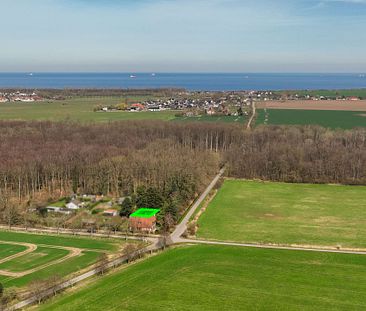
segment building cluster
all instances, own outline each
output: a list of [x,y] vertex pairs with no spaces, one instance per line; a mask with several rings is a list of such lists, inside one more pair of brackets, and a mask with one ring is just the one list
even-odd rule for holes
[[359,97],[353,96],[349,96],[349,97],[337,95],[338,96],[326,96],[320,95],[300,94],[285,94],[279,99],[284,100],[311,100],[315,101],[330,100],[338,100],[353,101],[357,101],[362,99]]
[[[86,195],[78,196],[74,195],[68,200],[63,199],[46,207],[47,212],[50,213],[69,215],[75,214],[81,210],[85,210],[92,214],[96,214],[108,218],[120,217],[119,212],[120,206],[123,202],[125,198],[108,199],[102,195]],[[156,230],[157,215],[160,209],[140,208],[130,215],[128,222],[128,227],[131,232],[141,232],[154,233]],[[85,218],[83,221],[83,225],[90,230],[94,231],[95,229],[96,220],[91,218]],[[96,211],[96,213],[92,211]]]
[[0,103],[13,102],[33,102],[42,100],[44,99],[34,92],[30,93],[25,93],[18,91],[17,92],[9,93],[1,93],[0,91]]
[[229,111],[228,107],[232,107],[243,108],[247,106],[250,106],[252,101],[271,100],[280,99],[280,96],[272,92],[268,91],[261,92],[259,91],[245,91],[240,92],[179,92],[176,96],[165,99],[160,98],[147,100],[146,101],[129,105],[125,104],[121,104],[106,106],[99,105],[94,111],[111,112],[121,110],[133,112],[147,111],[154,112],[169,110],[182,111],[187,111],[196,110],[205,111],[209,114],[220,113],[225,113]]

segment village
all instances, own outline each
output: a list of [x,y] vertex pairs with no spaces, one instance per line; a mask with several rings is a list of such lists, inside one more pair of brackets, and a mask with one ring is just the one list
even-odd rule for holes
[[11,93],[4,92],[0,92],[0,103],[13,102],[29,102],[42,101],[44,97],[39,96],[38,94],[34,92],[30,93],[25,93],[18,91],[16,92],[9,92]]

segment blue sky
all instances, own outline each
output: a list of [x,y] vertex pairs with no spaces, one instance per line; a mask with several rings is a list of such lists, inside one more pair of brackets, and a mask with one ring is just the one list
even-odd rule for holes
[[0,71],[74,71],[165,72],[366,72],[366,0],[176,0],[0,0],[1,17],[0,22]]

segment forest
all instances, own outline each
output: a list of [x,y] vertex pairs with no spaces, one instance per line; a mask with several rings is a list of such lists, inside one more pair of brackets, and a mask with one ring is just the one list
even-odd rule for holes
[[236,124],[187,123],[152,121],[129,121],[104,124],[80,124],[72,122],[37,122],[1,121],[0,126],[0,210],[3,220],[15,210],[21,214],[26,209],[37,209],[52,201],[71,194],[102,194],[120,197],[125,196],[131,197],[137,206],[146,205],[147,198],[153,198],[153,206],[168,211],[176,221],[189,205],[205,187],[221,166],[226,165],[226,175],[230,177],[288,182],[319,183],[366,184],[366,129],[358,129],[343,131],[311,126],[260,126],[252,130],[247,130]]

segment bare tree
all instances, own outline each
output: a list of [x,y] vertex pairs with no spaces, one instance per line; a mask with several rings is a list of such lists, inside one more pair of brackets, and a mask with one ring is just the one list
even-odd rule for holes
[[101,275],[104,275],[107,269],[108,269],[109,259],[107,254],[106,253],[102,253],[99,257],[96,265],[98,270]]

